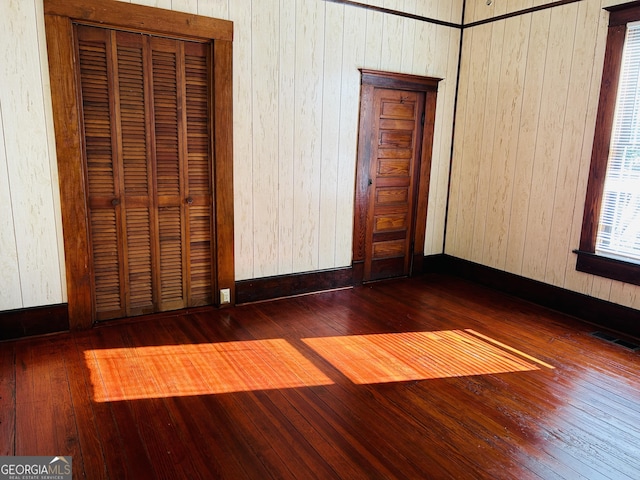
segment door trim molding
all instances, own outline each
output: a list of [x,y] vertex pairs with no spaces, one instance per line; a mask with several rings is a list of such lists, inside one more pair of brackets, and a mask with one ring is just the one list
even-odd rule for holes
[[235,301],[233,222],[232,58],[232,22],[109,0],[44,0],[45,23],[61,202],[67,286],[69,326],[72,330],[88,328],[94,323],[90,246],[87,222],[88,216],[86,188],[82,164],[83,152],[80,122],[81,105],[76,75],[73,23],[81,23],[177,36],[181,38],[212,42],[214,55],[212,76],[215,87],[213,94],[213,165],[216,254],[214,260],[217,267],[213,299],[217,299],[219,289],[228,288],[231,292],[231,306]]
[[357,263],[365,261],[366,239],[366,223],[369,200],[369,173],[370,145],[364,133],[366,126],[372,124],[372,110],[373,92],[377,88],[423,92],[425,96],[423,132],[419,171],[417,181],[417,197],[414,218],[412,272],[421,272],[423,264],[429,189],[437,92],[438,85],[441,79],[437,78],[364,69],[360,69],[361,81],[360,120],[359,124],[354,213],[353,244],[353,262]]

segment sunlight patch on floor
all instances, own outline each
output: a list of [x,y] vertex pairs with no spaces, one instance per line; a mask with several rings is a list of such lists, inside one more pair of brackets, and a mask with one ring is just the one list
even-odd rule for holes
[[[85,357],[94,391],[94,400],[98,402],[203,395],[330,385],[335,383],[297,349],[285,339],[266,339],[261,340],[86,350]],[[427,332],[411,332],[308,338],[301,340],[355,384],[371,384],[540,370],[540,365],[549,368],[555,367],[471,329]]]
[[291,388],[333,384],[332,381],[283,338],[262,340],[202,344],[193,344],[86,350],[85,356],[94,389],[94,400],[99,402],[180,396],[204,395],[259,390]]
[[503,344],[469,330],[452,330],[448,331],[394,333],[314,338],[307,338],[302,340],[329,362],[344,375],[356,384],[366,384],[442,378],[540,370],[536,363],[553,368],[549,365]]

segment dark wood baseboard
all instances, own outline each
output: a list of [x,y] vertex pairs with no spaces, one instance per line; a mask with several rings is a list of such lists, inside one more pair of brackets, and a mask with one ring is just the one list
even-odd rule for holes
[[[422,273],[433,273],[448,274],[468,280],[581,319],[604,328],[640,338],[640,311],[578,293],[444,254],[424,256]],[[275,299],[357,285],[362,283],[362,264],[357,262],[350,267],[268,277],[240,281],[236,282],[236,303],[241,304]],[[0,312],[0,341],[65,331],[69,330],[67,303],[47,306],[4,311]]]
[[303,273],[291,274],[238,281],[236,283],[236,304],[241,304],[280,298],[352,286],[354,285],[354,268],[350,267],[324,270]]
[[60,332],[69,330],[68,308],[66,303],[39,307],[28,308],[4,311],[0,312],[0,341],[14,339],[24,337]]
[[540,305],[581,319],[604,328],[640,338],[640,311],[620,305],[520,276],[447,255],[443,254],[425,257],[423,272],[428,273],[439,273],[450,274],[486,286]]

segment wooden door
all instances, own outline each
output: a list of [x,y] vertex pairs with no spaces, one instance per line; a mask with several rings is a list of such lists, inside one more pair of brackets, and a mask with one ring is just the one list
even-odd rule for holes
[[435,104],[435,88],[438,80],[412,76],[363,71],[356,196],[356,211],[354,231],[354,264],[362,261],[362,280],[366,281],[411,275],[415,263],[422,263]]
[[88,225],[91,249],[93,302],[95,319],[100,320],[170,310],[211,303],[213,287],[212,194],[210,103],[211,50],[207,44],[162,38],[95,27],[76,26],[80,89],[84,135],[84,162],[88,200]]
[[373,101],[375,114],[371,128],[373,140],[372,144],[369,175],[370,189],[367,224],[364,276],[365,280],[370,280],[409,275],[412,253],[413,213],[415,208],[416,174],[420,156],[422,126],[421,122],[424,105],[424,93],[375,88]]

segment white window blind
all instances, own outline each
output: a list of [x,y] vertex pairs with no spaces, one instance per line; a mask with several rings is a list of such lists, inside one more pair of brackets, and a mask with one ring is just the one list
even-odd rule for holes
[[596,244],[596,253],[640,262],[640,23],[628,25],[622,61],[608,163]]

